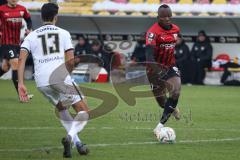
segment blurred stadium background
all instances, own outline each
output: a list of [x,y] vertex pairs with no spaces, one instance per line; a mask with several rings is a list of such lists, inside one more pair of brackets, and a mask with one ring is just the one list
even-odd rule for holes
[[[239,64],[240,52],[240,0],[168,0],[96,0],[53,0],[50,2],[56,2],[60,7],[60,13],[58,25],[70,31],[75,45],[79,35],[84,37],[91,42],[97,38],[102,44],[110,44],[114,47],[114,51],[118,52],[124,56],[126,61],[130,61],[133,52],[137,41],[138,41],[143,33],[155,22],[157,14],[157,9],[161,3],[165,3],[170,5],[173,11],[173,23],[179,25],[184,39],[191,50],[192,46],[196,39],[199,30],[204,30],[209,37],[213,48],[213,60],[220,54],[225,54],[229,55],[230,59]],[[26,6],[31,13],[33,22],[34,30],[41,25],[40,16],[40,8],[48,0],[23,0],[19,3]],[[219,85],[221,84],[220,80],[223,73],[223,69],[213,69],[211,72],[207,71],[206,77],[204,82],[207,84]],[[240,80],[239,68],[233,70],[235,79]],[[30,80],[32,71],[29,71],[29,75],[25,77]],[[22,38],[24,38],[24,25],[23,27]]]
[[[226,159],[235,160],[239,159],[240,132],[239,115],[239,88],[235,87],[201,86],[183,86],[179,104],[183,118],[177,123],[172,118],[167,125],[173,127],[177,134],[177,143],[173,145],[158,145],[152,133],[152,129],[156,124],[162,111],[153,98],[145,98],[137,99],[136,107],[129,107],[119,96],[111,84],[105,83],[86,83],[81,85],[83,87],[97,89],[116,96],[119,100],[118,107],[106,115],[90,121],[88,125],[81,135],[82,139],[89,145],[91,152],[89,156],[79,158],[86,159],[136,159],[140,160],[157,159],[185,160],[200,159]],[[60,11],[59,20],[57,25],[70,31],[75,45],[80,34],[91,42],[97,39],[103,43],[115,45],[115,50],[123,55],[123,61],[130,62],[132,53],[141,35],[156,21],[156,11],[160,3],[169,3],[174,13],[173,22],[181,27],[182,34],[190,49],[195,41],[199,30],[205,30],[209,36],[213,49],[213,60],[220,54],[226,53],[234,63],[239,64],[240,52],[240,0],[199,0],[195,1],[189,0],[168,0],[164,1],[154,0],[64,0],[59,0]],[[64,130],[54,115],[54,109],[37,90],[33,81],[26,81],[27,87],[34,97],[28,104],[19,103],[14,88],[10,85],[10,81],[0,80],[0,87],[1,108],[0,117],[0,159],[6,160],[19,159],[62,159],[62,149],[59,139],[65,135]],[[47,0],[23,0],[19,3],[26,6],[31,13],[34,30],[41,25],[40,16],[40,8]],[[207,70],[206,84],[221,85],[220,79],[224,70]],[[99,99],[88,97],[89,106],[95,107],[102,103]],[[31,63],[27,68],[25,75],[26,79],[33,79]],[[238,67],[233,70],[235,76],[240,82],[240,71]],[[148,90],[149,86],[141,86],[135,90]],[[83,67],[81,71],[75,73],[87,74]],[[133,72],[129,78],[143,72]],[[22,38],[24,38],[24,30],[26,26],[22,26]],[[73,159],[79,159],[75,150]],[[9,79],[11,74],[6,74],[4,78]],[[143,69],[138,67],[138,71]]]
[[[213,49],[213,60],[220,54],[228,54],[230,58],[239,64],[240,50],[240,0],[234,0],[166,0],[161,1],[157,0],[64,0],[52,0],[52,2],[57,2],[60,7],[60,13],[58,25],[70,31],[75,44],[79,35],[83,36],[90,42],[95,39],[99,39],[103,43],[109,43],[114,44],[114,50],[124,55],[126,60],[129,61],[136,44],[136,41],[140,39],[140,35],[145,32],[155,21],[159,4],[166,3],[170,5],[173,11],[173,22],[180,26],[183,37],[191,51],[192,46],[196,39],[197,34],[199,30],[205,30],[210,39]],[[31,13],[34,28],[38,28],[41,24],[39,11],[43,3],[48,2],[47,0],[23,0],[19,3],[26,6]],[[218,69],[211,72],[208,71],[205,81],[205,84],[221,84],[220,80],[223,73],[223,69]],[[234,69],[235,79],[240,80],[239,69]]]

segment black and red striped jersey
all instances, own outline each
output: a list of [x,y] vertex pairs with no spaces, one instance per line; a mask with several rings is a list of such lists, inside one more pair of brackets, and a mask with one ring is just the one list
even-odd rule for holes
[[172,23],[172,27],[170,30],[166,30],[161,27],[158,23],[155,23],[155,24],[151,26],[146,35],[146,45],[150,45],[154,46],[154,57],[156,62],[167,67],[171,67],[176,65],[174,54],[175,46],[177,38],[178,35],[180,31],[179,27],[173,24]]
[[20,45],[20,33],[22,25],[22,20],[23,18],[26,19],[30,18],[30,14],[29,13],[25,7],[17,4],[16,7],[11,7],[6,4],[1,6],[0,7],[0,24],[1,44],[4,45]]

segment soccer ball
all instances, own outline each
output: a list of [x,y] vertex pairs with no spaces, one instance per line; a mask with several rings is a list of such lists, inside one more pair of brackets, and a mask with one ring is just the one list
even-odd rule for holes
[[161,143],[165,143],[163,144],[168,143],[175,143],[176,137],[175,131],[171,128],[169,127],[165,127],[161,128],[159,131],[158,130],[156,134],[157,140]]

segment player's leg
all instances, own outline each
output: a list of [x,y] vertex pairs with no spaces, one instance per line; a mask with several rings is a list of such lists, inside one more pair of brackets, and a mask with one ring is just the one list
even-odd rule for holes
[[147,76],[151,87],[151,89],[156,100],[158,104],[161,108],[165,108],[164,107],[166,100],[167,96],[166,95],[166,86],[164,80],[159,79],[159,75],[155,74],[151,74],[151,72],[148,72]]
[[152,85],[151,88],[152,86],[152,91],[156,100],[158,104],[161,108],[164,108],[166,101],[167,97],[166,92],[166,87],[164,82],[160,83],[162,84],[156,85]]
[[[38,89],[55,107],[56,105],[56,113],[57,117],[59,117],[61,123],[66,130],[68,132],[71,128],[73,120],[73,118],[69,112],[66,106],[69,106],[64,104],[60,101],[60,94],[63,90],[60,86],[65,86],[63,85],[53,85],[55,86],[51,86],[39,87]],[[71,142],[70,140],[69,144],[63,144],[65,149],[66,153],[64,153],[64,157],[71,157]],[[74,137],[73,135],[73,141],[76,145],[77,142],[80,142],[80,140],[76,134]],[[71,105],[71,104],[72,103],[68,104]]]
[[[87,123],[89,117],[88,113],[88,109],[87,105],[83,99],[84,98],[80,92],[76,84],[72,83],[71,85],[65,85],[67,84],[59,85],[53,85],[53,88],[57,89],[60,93],[60,101],[61,101],[63,105],[69,104],[73,106],[73,107],[76,112],[76,114],[72,121],[70,129],[69,129],[66,137],[62,139],[62,143],[64,147],[64,157],[69,157],[71,156],[71,152],[70,148],[71,146],[71,142],[74,141],[74,137],[84,128]],[[85,145],[82,144],[80,140],[79,141],[75,143],[79,153],[82,154],[87,154],[88,150]]]
[[20,51],[18,46],[8,46],[8,54],[7,54],[9,61],[12,71],[12,80],[17,92],[18,92],[18,74],[17,76],[18,72],[17,74],[18,66],[18,59],[19,51]]
[[175,110],[177,106],[179,97],[180,96],[181,84],[181,80],[179,76],[175,76],[170,78],[166,81],[168,85],[167,86],[169,93],[169,97],[168,97],[166,102],[165,105],[162,117],[160,121],[160,123],[164,125],[166,123],[170,116]]
[[[158,76],[152,76],[152,74],[150,78],[150,75],[148,78],[151,84],[152,91],[157,102],[160,107],[163,108],[165,107],[165,105],[167,98],[166,92],[167,90],[165,81],[158,78]],[[162,129],[163,125],[160,121],[156,127],[155,127],[153,131],[156,136],[157,134],[157,133],[160,129],[161,127]]]
[[0,68],[0,77],[7,72],[8,72],[10,67],[9,62],[7,59],[3,59],[2,64]]
[[10,59],[9,62],[12,69],[12,80],[16,90],[18,93],[18,75],[17,71],[18,67],[18,58],[13,58],[15,59]]
[[[74,139],[74,136],[81,132],[87,123],[89,116],[87,112],[88,112],[88,109],[86,103],[82,100],[77,102],[72,105],[76,112],[77,113],[72,122],[70,130],[68,132],[66,137],[62,139],[62,143],[64,147],[64,154],[63,152],[64,157],[71,157],[71,153],[70,146],[71,148],[71,143]],[[89,151],[87,147],[80,141],[76,143],[76,146],[78,151],[81,155],[85,155],[88,154]]]
[[2,46],[1,47],[1,53],[3,58],[2,65],[0,69],[0,77],[7,72],[8,72],[8,71],[10,67],[9,61],[8,58],[8,46],[4,45]]
[[[73,104],[73,107],[77,113],[78,113],[74,119],[73,125],[72,128],[75,125],[79,127],[77,128],[76,126],[75,130],[79,132],[84,128],[87,123],[87,121],[89,118],[88,112],[89,110],[85,99],[84,99],[79,102],[80,103]],[[80,155],[87,155],[89,153],[89,149],[87,148],[85,144],[84,145],[81,141],[77,141],[79,142],[76,142],[76,146],[77,150],[78,151]],[[77,134],[78,133],[74,134],[77,135]],[[74,136],[73,139],[74,141]],[[83,115],[80,115],[81,114]],[[83,122],[80,122],[81,121]]]
[[[70,131],[72,124],[73,120],[74,120],[71,114],[70,114],[68,109],[66,108],[68,107],[62,107],[62,106],[61,102],[59,102],[56,107],[57,107],[60,120],[61,123],[68,133]],[[73,143],[75,146],[79,143],[81,143],[81,141],[78,136],[77,133],[74,137],[73,135]]]

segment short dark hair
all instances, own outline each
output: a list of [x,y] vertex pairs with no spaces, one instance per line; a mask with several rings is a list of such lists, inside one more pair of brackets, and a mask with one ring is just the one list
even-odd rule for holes
[[163,4],[158,8],[170,8],[167,4]]
[[41,16],[43,21],[53,21],[54,17],[58,14],[58,10],[59,8],[57,4],[53,3],[46,3],[42,6],[41,11]]
[[101,45],[101,43],[98,39],[94,39],[92,42],[92,46],[97,46]]
[[171,12],[171,8],[166,4],[161,4],[163,5],[159,6],[158,11],[158,15],[160,13],[162,9],[169,9]]

